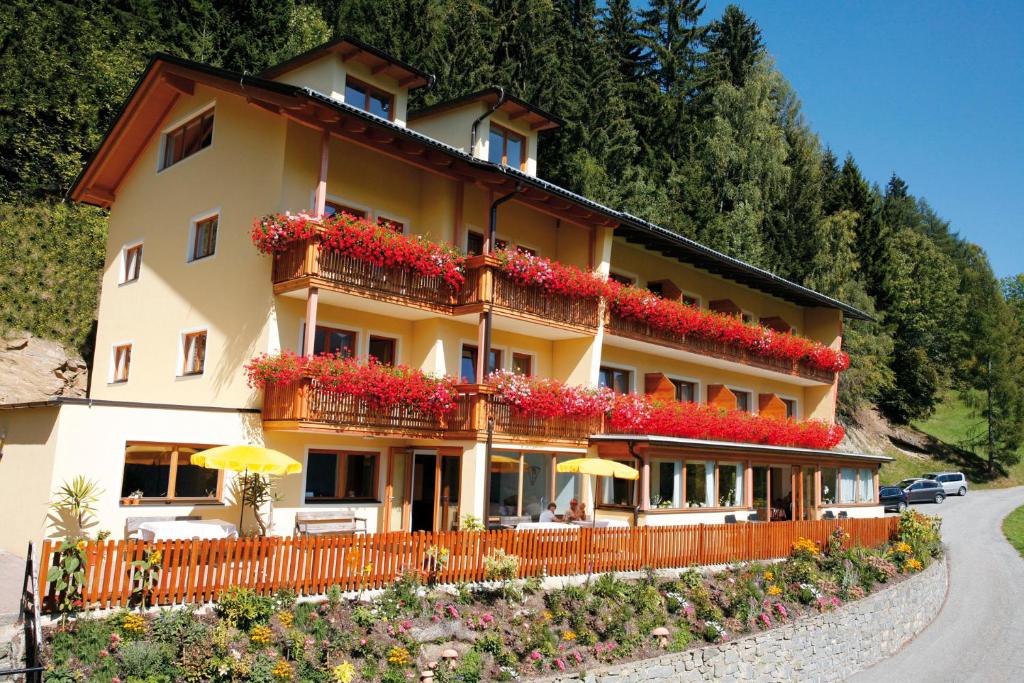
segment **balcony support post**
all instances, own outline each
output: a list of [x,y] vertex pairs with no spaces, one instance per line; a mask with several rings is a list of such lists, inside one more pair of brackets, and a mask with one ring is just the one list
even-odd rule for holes
[[320,156],[320,162],[318,180],[317,186],[315,192],[315,204],[314,211],[316,216],[321,216],[325,213],[326,205],[326,194],[328,167],[330,135],[329,130],[325,129],[321,133]]
[[315,337],[317,322],[318,292],[318,287],[310,287],[308,291],[306,306],[306,321],[303,348],[303,355],[309,357],[314,354],[315,346]]

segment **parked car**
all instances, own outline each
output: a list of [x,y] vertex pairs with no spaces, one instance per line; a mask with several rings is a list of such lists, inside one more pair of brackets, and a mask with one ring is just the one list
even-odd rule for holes
[[963,473],[959,472],[940,472],[938,473],[931,473],[924,475],[926,479],[936,481],[941,484],[944,491],[947,495],[966,496],[968,489],[968,483]]
[[915,482],[924,480],[924,477],[910,477],[902,480],[895,485],[902,489],[906,489],[910,487]]
[[941,484],[936,481],[925,479],[913,480],[908,487],[903,488],[909,503],[933,502],[940,505],[945,499],[946,495]]
[[881,486],[879,492],[879,503],[884,506],[885,511],[891,511],[902,512],[907,509],[908,505],[907,496],[906,492],[900,486]]

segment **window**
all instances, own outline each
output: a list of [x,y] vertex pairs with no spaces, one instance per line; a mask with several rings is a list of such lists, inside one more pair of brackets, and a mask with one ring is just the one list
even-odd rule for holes
[[120,283],[123,284],[138,280],[140,276],[143,251],[143,245],[140,243],[123,249],[122,254],[122,269]]
[[220,498],[223,478],[222,471],[191,465],[191,455],[210,447],[206,446],[129,442],[126,446],[121,492],[121,497],[126,498],[138,492],[142,493],[143,500],[168,500],[179,499],[202,500],[216,500]]
[[[607,505],[634,508],[636,504],[637,481],[607,477],[597,477],[600,494],[600,504]],[[637,464],[631,460],[619,460],[624,464],[634,468]],[[588,510],[588,515],[594,512]]]
[[718,463],[718,506],[723,507],[739,507],[743,505],[745,489],[744,475],[745,467],[743,463],[729,463]]
[[700,299],[694,296],[686,294],[682,294],[680,300],[686,305],[695,308],[700,308]]
[[533,376],[532,363],[533,359],[531,355],[523,353],[514,353],[512,355],[512,370],[517,373],[527,376]]
[[361,81],[348,77],[345,86],[345,104],[361,109],[381,118],[392,120],[393,116],[393,95]]
[[794,418],[798,417],[797,410],[797,404],[795,400],[783,398],[782,401],[786,408],[786,418]]
[[192,223],[192,241],[190,247],[190,254],[189,261],[194,261],[211,256],[215,253],[216,242],[218,226],[218,216],[214,215]]
[[128,381],[131,356],[131,344],[114,345],[111,379],[111,383],[122,383]]
[[650,477],[651,505],[656,508],[670,508],[677,509],[682,507],[682,496],[683,464],[681,460],[666,460],[652,459],[650,466]]
[[664,282],[658,281],[653,282],[649,282],[647,285],[647,289],[654,294],[658,295],[660,297],[664,297]]
[[392,366],[396,365],[396,351],[397,343],[395,339],[372,335],[369,340],[368,351],[368,355],[374,358],[383,365]]
[[367,210],[356,208],[333,201],[325,201],[325,210],[324,212],[326,216],[334,216],[341,213],[346,213],[355,217],[365,219],[367,216]]
[[468,231],[467,236],[467,254],[471,256],[483,254],[484,242],[484,238],[481,233],[473,231]]
[[672,379],[672,382],[675,388],[675,400],[683,402],[698,402],[698,391],[696,382]]
[[715,479],[715,464],[713,460],[706,462],[685,462],[685,500],[687,508],[713,507],[714,503]]
[[860,502],[872,502],[873,477],[870,469],[841,468],[840,472],[839,493],[838,503],[846,504]]
[[356,354],[357,344],[357,334],[351,331],[325,326],[317,325],[315,330],[314,345],[314,353],[330,353],[337,354],[343,358],[351,358]]
[[214,110],[210,109],[164,135],[161,171],[207,147],[212,144],[214,117]]
[[753,324],[755,321],[755,315],[745,311],[741,313],[741,318],[744,324]]
[[874,484],[872,471],[866,468],[858,469],[858,487],[857,502],[862,503],[874,502]]
[[[478,347],[474,345],[463,344],[460,366],[461,376],[465,382],[472,384],[477,382],[476,371],[478,355]],[[502,367],[502,354],[501,350],[492,348],[490,352],[489,364],[487,370],[488,374]]]
[[600,386],[611,388],[618,393],[624,394],[629,393],[631,385],[631,371],[603,366],[599,368],[599,375],[598,382]]
[[629,285],[633,284],[635,279],[633,278],[619,273],[611,272],[609,275],[609,279],[623,285]]
[[198,332],[186,333],[182,335],[182,356],[183,360],[181,374],[183,376],[201,375],[204,371],[207,340],[207,331],[200,331]]
[[379,454],[375,453],[335,451],[331,450],[312,450],[308,453],[305,495],[305,502],[320,502],[377,500]]
[[521,170],[525,170],[525,141],[523,137],[509,130],[495,124],[491,122],[489,135],[488,160],[493,163],[505,165]]
[[735,389],[731,389],[736,398],[736,410],[744,412],[752,412],[752,394],[746,391]]
[[387,228],[400,235],[405,233],[405,223],[382,216],[377,216],[377,225],[383,227]]
[[822,504],[835,504],[837,500],[839,470],[831,467],[825,467],[821,469],[821,500]]

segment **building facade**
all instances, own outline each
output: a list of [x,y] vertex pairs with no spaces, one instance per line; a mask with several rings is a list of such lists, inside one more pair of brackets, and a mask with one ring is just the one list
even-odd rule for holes
[[[81,474],[102,488],[92,529],[121,534],[127,517],[183,515],[231,519],[238,514],[230,475],[190,465],[189,454],[214,444],[261,443],[303,462],[304,472],[277,480],[271,531],[290,534],[296,511],[355,508],[372,531],[456,528],[466,514],[498,524],[506,517],[536,517],[553,500],[562,512],[573,498],[598,501],[597,516],[654,524],[877,515],[877,470],[885,458],[813,448],[663,434],[617,433],[605,419],[526,415],[492,386],[494,370],[553,380],[565,387],[609,387],[617,393],[714,406],[716,416],[741,412],[792,425],[834,423],[838,371],[808,361],[676,330],[623,314],[608,298],[555,295],[510,274],[500,255],[518,251],[675,302],[786,339],[806,339],[835,356],[841,347],[843,316],[864,317],[862,312],[539,179],[537,147],[560,120],[496,88],[409,112],[408,92],[429,83],[431,76],[358,41],[342,38],[253,77],[161,55],[153,59],[103,143],[76,183],[73,199],[109,209],[109,231],[89,399],[1,407],[0,506],[8,523],[0,533],[0,547],[20,552],[27,540],[63,533],[69,522],[55,517],[48,504],[61,484]],[[443,416],[375,404],[326,390],[314,375],[254,388],[244,370],[252,357],[290,352],[307,358],[327,353],[454,378],[455,407]],[[286,212],[349,217],[361,226],[382,226],[410,244],[445,244],[463,253],[464,285],[454,289],[435,276],[355,257],[310,234],[263,254],[252,243],[253,220]],[[584,456],[620,459],[640,469],[639,481],[597,481],[556,472],[557,462]]]

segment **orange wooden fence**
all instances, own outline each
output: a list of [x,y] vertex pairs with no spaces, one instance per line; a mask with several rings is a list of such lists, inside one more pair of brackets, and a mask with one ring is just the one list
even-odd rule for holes
[[[824,545],[832,531],[842,528],[854,545],[877,546],[894,536],[898,518],[883,518],[610,529],[567,528],[554,530],[462,532],[398,532],[353,536],[272,537],[234,540],[105,541],[88,543],[83,603],[90,608],[109,608],[130,605],[137,571],[131,562],[142,559],[146,550],[160,551],[163,556],[157,582],[149,601],[158,605],[212,602],[229,586],[242,586],[266,595],[287,588],[306,595],[322,594],[333,585],[345,590],[382,588],[407,571],[435,572],[435,579],[442,584],[483,580],[485,556],[498,547],[520,558],[520,577],[664,568],[786,557],[794,540],[803,536]],[[45,596],[44,611],[53,611],[53,588],[45,581],[48,568],[56,563],[59,541],[45,540],[42,547],[39,595]],[[448,550],[448,562],[432,569],[427,550],[433,546]]]

